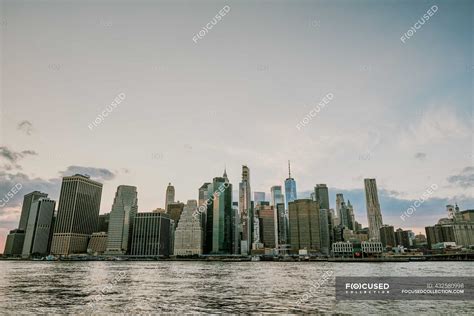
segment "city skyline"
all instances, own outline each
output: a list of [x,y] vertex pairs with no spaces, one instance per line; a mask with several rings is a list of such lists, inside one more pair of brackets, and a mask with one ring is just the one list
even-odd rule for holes
[[[329,208],[335,211],[340,222],[341,218],[340,215],[342,210],[337,211],[338,199],[340,195],[342,203],[343,208],[347,209],[344,198],[342,193],[336,193],[342,190],[332,190],[335,192],[331,192],[331,188],[327,188],[326,184],[316,184],[313,192],[309,191],[302,192],[303,194],[296,200],[307,199],[311,199],[313,194],[319,189],[324,188],[328,191],[328,196],[335,196],[333,200],[334,204],[331,202],[331,198],[329,198]],[[404,222],[402,219],[402,223],[406,223],[405,225],[401,224],[393,224],[393,222],[389,220],[388,221],[384,221],[383,225],[387,224],[395,227],[399,227],[405,229],[409,229],[413,231],[417,234],[425,234],[425,226],[433,225],[437,223],[439,219],[447,215],[446,211],[445,206],[449,204],[453,204],[455,202],[437,206],[441,212],[437,213],[437,217],[436,221],[425,224],[422,226],[411,226],[409,221]],[[369,227],[369,232],[370,230],[369,215],[367,205],[364,209],[359,209],[356,215],[353,211],[353,207],[348,200],[348,206],[349,206],[355,221],[361,224],[365,227]],[[369,194],[375,194],[378,201],[378,196],[380,191],[377,187],[375,183],[375,179],[364,179],[364,184],[366,187],[361,189],[362,198],[366,200],[368,192],[367,191],[367,183],[373,183],[370,185],[375,187],[370,189],[374,191]],[[21,196],[22,200],[26,201],[30,201],[30,198],[24,199],[26,197],[34,194],[46,197],[50,194],[47,192],[44,193],[37,190],[35,190],[27,194],[24,198],[20,193],[14,196],[15,197]],[[139,196],[139,188],[134,186],[126,185],[122,185],[117,186],[114,201],[115,201],[118,193],[121,188],[134,188],[137,190],[134,195]],[[243,171],[242,175],[245,179],[249,179],[250,170],[247,166],[243,165]],[[420,211],[425,203],[430,202],[428,199],[419,204],[414,210],[414,212],[422,213]],[[234,190],[230,195],[235,197],[231,200],[234,202],[238,202],[238,201],[239,191]],[[136,205],[136,210],[137,208],[138,213],[148,213],[153,210],[147,209],[140,209],[138,205]],[[408,215],[406,209],[400,211],[400,218],[404,218],[412,214]],[[62,181],[72,178],[76,177],[80,174],[76,174],[72,175],[63,177]],[[270,194],[264,192],[268,198],[265,202],[271,203],[272,198]],[[0,245],[4,247],[5,246],[4,242],[2,245],[2,237],[6,242],[6,235],[4,236],[0,236]],[[100,211],[100,214],[108,214],[112,213],[113,207],[111,210],[103,212],[104,211]],[[224,178],[220,179],[228,179],[227,172],[227,167],[224,171]],[[18,222],[21,224],[24,212],[21,212],[21,219],[19,215]],[[462,209],[469,209],[473,207],[471,205],[462,206]],[[171,185],[170,182],[165,189],[167,194]],[[383,215],[383,205],[377,204]],[[59,201],[59,195],[56,199],[50,196],[51,200],[55,201]],[[254,194],[250,194],[255,192],[262,193],[257,191],[249,191],[249,196]],[[196,196],[199,196],[199,187],[196,191]],[[281,194],[283,198],[286,203],[286,199],[283,194]],[[432,200],[430,205],[436,206]],[[24,208],[27,209],[28,205],[25,207],[20,207],[20,210]],[[7,232],[14,229],[13,225]],[[272,186],[269,191],[270,191],[276,186]],[[205,201],[204,203],[198,205],[198,206],[205,205]],[[327,198],[322,196],[323,201]],[[184,203],[182,202],[176,202],[175,204]],[[229,181],[230,185],[231,190],[232,189],[232,185]],[[101,196],[101,200],[103,201],[103,196]],[[217,176],[217,180],[221,177]],[[94,180],[93,176],[90,180]],[[173,188],[173,195],[174,193],[174,186]],[[327,205],[323,202],[325,207]],[[251,202],[254,202],[253,198]],[[382,226],[382,223],[378,224]],[[102,185],[102,183],[97,183]],[[417,216],[416,214],[412,216]],[[275,208],[276,211],[276,205]]]
[[[138,186],[141,212],[165,206],[165,188],[170,181],[176,188],[176,198],[182,201],[196,198],[196,188],[221,173],[225,165],[234,188],[239,186],[241,165],[246,163],[252,170],[252,189],[268,193],[272,185],[285,185],[287,159],[292,161],[292,176],[297,183],[297,197],[307,197],[317,183],[328,184],[332,208],[334,193],[342,193],[353,204],[357,219],[366,220],[362,180],[376,177],[384,220],[396,226],[422,226],[435,224],[446,204],[473,205],[472,70],[471,5],[466,0],[449,7],[441,0],[437,13],[414,36],[402,43],[399,38],[431,6],[425,3],[392,3],[389,11],[382,2],[366,6],[355,3],[302,3],[294,6],[284,3],[273,7],[229,1],[230,10],[209,34],[195,43],[191,37],[223,7],[212,2],[176,11],[169,7],[148,3],[120,3],[111,10],[107,4],[85,4],[26,6],[14,1],[2,2],[2,89],[0,113],[0,198],[6,195],[15,184],[22,183],[22,192],[39,190],[58,200],[61,175],[85,173],[104,183],[101,213],[110,212],[116,188],[121,184]],[[21,198],[16,196],[0,209],[0,239],[17,225]],[[434,183],[439,187],[411,218],[403,221],[398,217]],[[296,127],[328,93],[334,95],[321,111],[300,129]],[[117,105],[100,124],[89,126],[113,101]],[[244,124],[252,118],[258,118],[256,124]]]

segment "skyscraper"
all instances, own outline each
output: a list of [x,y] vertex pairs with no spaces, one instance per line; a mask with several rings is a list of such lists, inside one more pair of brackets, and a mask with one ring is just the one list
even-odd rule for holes
[[376,179],[364,179],[365,189],[366,203],[368,220],[369,228],[369,238],[375,241],[380,241],[380,229],[383,225],[382,216],[380,208],[376,183]]
[[98,182],[91,180],[88,176],[77,174],[73,176],[64,177],[62,181],[57,218],[55,224],[51,248],[51,254],[66,255],[77,253],[85,253],[87,249],[88,240],[92,233],[97,231],[102,189],[102,184]]
[[303,249],[308,250],[308,253],[315,253],[321,251],[320,222],[320,214],[318,205],[316,202],[309,199],[300,199],[289,203],[289,218],[290,242],[293,252],[298,254],[298,250]]
[[253,240],[252,237],[253,218],[253,214],[251,206],[251,198],[250,175],[250,171],[247,166],[243,165],[242,168],[242,180],[239,184],[239,208],[240,216],[242,223],[242,233],[241,248],[242,254],[248,254]]
[[180,220],[180,225],[176,228],[175,232],[174,241],[174,255],[202,255],[202,230],[200,220],[200,218],[192,215],[197,208],[197,200],[188,200],[186,204],[183,209]]
[[109,221],[107,243],[107,248],[106,252],[110,254],[125,254],[129,252],[134,219],[138,211],[138,207],[137,188],[134,186],[120,185],[117,189],[111,211]]
[[271,195],[270,206],[274,206],[275,207],[280,203],[285,203],[284,198],[284,196],[282,192],[282,187],[280,186],[272,186],[271,189]]
[[175,228],[179,226],[179,224],[180,218],[184,208],[184,203],[182,203],[178,201],[178,202],[169,203],[167,212],[166,212],[174,222],[174,226]]
[[172,184],[170,182],[169,184],[166,191],[165,206],[165,210],[168,211],[168,205],[175,202],[175,190],[174,186],[170,185]]
[[264,244],[265,248],[276,248],[278,241],[278,227],[276,215],[276,208],[269,205],[261,204],[256,207],[256,213],[258,213],[259,220],[260,224],[260,242]]
[[319,226],[320,234],[320,247],[321,253],[328,255],[330,251],[331,247],[330,228],[329,222],[330,218],[329,211],[328,209],[319,209],[320,219],[320,228]]
[[240,251],[241,233],[241,227],[242,227],[240,218],[240,214],[238,204],[238,202],[233,202],[232,205],[232,232],[233,236],[232,245],[232,254],[233,254],[237,255],[241,253]]
[[326,184],[317,184],[314,189],[314,193],[315,199],[318,205],[320,210],[321,216],[326,215],[327,219],[321,218],[321,233],[322,252],[326,254],[330,253],[332,243],[334,242],[334,216],[333,211],[331,212],[329,200],[329,195],[328,188]]
[[207,213],[209,206],[211,196],[209,190],[212,183],[206,182],[199,188],[198,195],[198,206],[199,214],[198,216],[200,219],[202,231],[202,236],[203,252],[206,253],[209,251],[206,247],[207,242],[206,237],[207,239]]
[[40,198],[44,197],[44,198],[48,197],[48,194],[37,191],[32,191],[34,192],[29,193],[24,196],[22,208],[19,225],[18,229],[21,230],[26,231],[27,226],[28,224],[28,220],[32,203],[36,201]]
[[219,254],[231,254],[232,252],[233,229],[232,222],[232,186],[229,182],[226,174],[222,177],[217,177],[213,179],[213,182],[210,186],[210,192],[213,192],[212,201],[208,208],[207,221],[206,248],[208,253]]
[[282,203],[278,203],[274,208],[277,214],[278,226],[278,234],[277,245],[279,248],[283,248],[286,249],[288,244],[289,244],[289,231],[288,214],[286,208],[285,210],[285,205],[282,201]]
[[383,225],[380,229],[380,242],[381,240],[383,246],[386,247],[396,247],[397,245],[394,228],[393,226],[385,225]]
[[137,213],[134,219],[131,247],[130,254],[134,256],[170,256],[173,252],[174,222],[167,214],[148,212],[146,213]]
[[352,204],[351,205],[350,200],[348,200],[347,206],[346,206],[348,222],[348,228],[352,230],[356,230],[355,217],[355,216]]
[[315,188],[314,189],[315,197],[320,209],[324,209],[328,210],[330,209],[328,188],[326,184],[317,184]]
[[49,249],[52,226],[53,218],[55,207],[55,201],[44,197],[42,197],[32,203],[28,219],[28,224],[25,233],[25,238],[22,252],[22,256],[26,258],[32,255],[41,255],[43,256],[49,254]]
[[338,193],[337,195],[336,193],[336,215],[338,218],[338,220],[339,224],[343,224],[344,220],[343,218],[343,214],[341,214],[341,209],[344,202],[344,198],[342,193]]
[[296,184],[295,180],[291,177],[291,172],[290,161],[288,161],[288,166],[289,176],[285,181],[285,195],[286,199],[285,203],[287,211],[288,209],[288,203],[291,202],[295,201],[297,199]]

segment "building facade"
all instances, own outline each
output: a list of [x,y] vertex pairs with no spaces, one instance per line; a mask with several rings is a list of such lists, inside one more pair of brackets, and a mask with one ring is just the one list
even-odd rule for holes
[[148,212],[146,213],[137,213],[134,220],[130,255],[136,256],[151,256],[149,257],[163,256],[167,257],[173,254],[174,228],[174,222],[167,214]]
[[174,186],[170,185],[172,184],[170,182],[168,186],[167,185],[165,200],[165,210],[168,211],[168,205],[175,202],[175,190]]
[[383,246],[386,247],[395,247],[398,245],[395,238],[395,235],[394,226],[384,225],[380,228],[380,240]]
[[297,198],[297,193],[296,184],[295,180],[291,177],[291,172],[290,161],[288,161],[288,169],[289,175],[288,177],[285,181],[285,204],[287,211],[289,208],[289,203],[295,201]]
[[107,249],[107,254],[128,254],[130,249],[130,245],[133,228],[134,219],[138,211],[138,204],[137,189],[135,186],[119,185],[117,189],[111,211],[108,228]]
[[320,214],[317,202],[307,199],[300,199],[289,203],[289,219],[290,241],[291,247],[293,252],[297,254],[300,249],[306,249],[310,253],[321,252],[320,227]]
[[7,236],[5,247],[3,254],[7,256],[20,256],[22,253],[24,242],[25,237],[25,233],[23,230],[15,229],[16,230],[11,230]]
[[29,219],[29,216],[31,208],[32,203],[36,201],[40,198],[47,198],[48,194],[37,191],[32,191],[34,192],[29,193],[24,196],[20,218],[20,220],[18,228],[20,230],[26,231]]
[[57,218],[55,224],[51,247],[51,253],[58,255],[67,255],[77,253],[86,253],[89,239],[92,233],[97,231],[102,189],[102,184],[98,182],[91,180],[88,176],[77,174],[73,176],[64,177],[62,181]]
[[203,252],[202,235],[202,229],[199,217],[192,216],[197,207],[197,200],[188,200],[183,209],[180,220],[180,225],[176,228],[174,238],[174,255],[179,256],[201,255]]
[[31,205],[28,220],[28,224],[25,233],[25,238],[22,253],[22,257],[27,258],[33,255],[39,255],[44,256],[49,254],[50,250],[49,248],[52,234],[52,229],[53,219],[56,202],[45,197],[35,200]]
[[91,235],[91,236],[90,240],[89,240],[87,252],[90,254],[95,255],[101,255],[105,253],[107,249],[108,243],[108,236],[106,232],[96,232]]
[[277,248],[278,240],[278,227],[277,218],[275,217],[276,209],[269,205],[261,204],[256,207],[256,213],[258,214],[260,230],[260,241],[264,246],[266,248]]
[[241,253],[245,255],[249,254],[251,245],[253,240],[252,236],[253,228],[253,221],[254,219],[251,201],[250,171],[247,166],[243,165],[242,168],[242,179],[239,185],[239,206],[240,218],[242,222]]
[[369,228],[369,236],[371,240],[376,241],[380,241],[380,229],[383,224],[382,217],[378,195],[377,187],[375,179],[364,179],[365,189],[366,204],[367,208],[367,213]]

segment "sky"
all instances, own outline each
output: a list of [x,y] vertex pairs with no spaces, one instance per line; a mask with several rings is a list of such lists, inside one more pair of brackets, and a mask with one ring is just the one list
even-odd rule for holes
[[[23,188],[0,209],[0,253],[9,230],[17,228],[23,195],[34,190],[46,192],[54,199],[58,199],[62,176],[83,172],[104,184],[100,213],[109,213],[117,185],[137,185],[140,213],[164,206],[166,187],[170,181],[175,187],[177,200],[197,199],[198,187],[227,170],[230,181],[237,189],[243,163],[250,168],[252,190],[269,193],[271,185],[282,185],[288,174],[286,161],[290,160],[300,199],[308,196],[317,183],[326,183],[330,189],[331,207],[335,207],[335,193],[344,193],[354,206],[357,221],[367,225],[363,178],[376,178],[384,223],[420,232],[446,215],[445,205],[458,203],[461,209],[474,209],[473,74],[473,1],[324,1],[0,1],[0,200],[19,182]],[[412,216],[403,221],[399,216],[432,185],[438,187]],[[400,39],[434,4],[438,9],[410,38]],[[230,10],[204,35],[193,39],[226,5]],[[327,95],[334,97],[317,112],[312,111]],[[92,123],[106,108],[111,109],[99,124]],[[115,107],[110,105],[120,94],[124,100]],[[305,126],[300,124],[312,112]]]

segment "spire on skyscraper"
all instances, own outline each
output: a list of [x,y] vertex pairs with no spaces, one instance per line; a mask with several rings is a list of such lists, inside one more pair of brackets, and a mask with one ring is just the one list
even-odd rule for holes
[[288,160],[288,164],[289,178],[291,178],[291,171],[290,160]]
[[228,182],[228,178],[226,170],[226,165],[224,169],[223,178],[225,178]]

